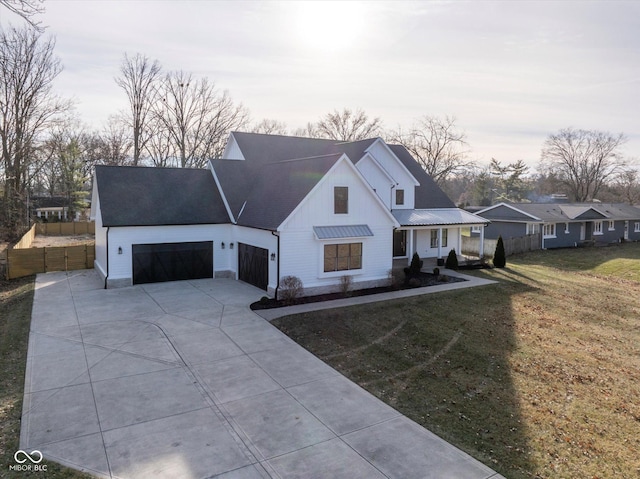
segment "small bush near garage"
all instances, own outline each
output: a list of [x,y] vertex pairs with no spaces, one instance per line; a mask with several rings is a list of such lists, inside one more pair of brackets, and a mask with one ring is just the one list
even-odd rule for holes
[[302,280],[296,276],[285,276],[280,280],[278,292],[279,299],[280,299],[287,303],[292,303],[301,296],[304,290],[304,286]]

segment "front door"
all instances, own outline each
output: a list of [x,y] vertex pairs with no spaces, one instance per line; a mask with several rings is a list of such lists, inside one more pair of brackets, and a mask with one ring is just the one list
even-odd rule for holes
[[583,241],[585,240],[586,236],[586,225],[583,221],[580,226],[580,240]]
[[628,240],[629,238],[629,221],[625,221],[624,226],[624,240]]
[[393,234],[393,257],[403,257],[407,256],[406,249],[406,230],[395,230]]

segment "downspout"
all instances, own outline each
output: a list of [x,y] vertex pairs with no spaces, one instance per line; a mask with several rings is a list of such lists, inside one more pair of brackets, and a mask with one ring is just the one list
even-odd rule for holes
[[109,233],[110,227],[107,227],[106,238],[106,273],[104,283],[104,289],[107,289],[107,282],[109,274]]
[[277,237],[277,273],[275,293],[275,299],[278,300],[279,285],[280,277],[280,235],[273,231],[272,230],[271,234]]

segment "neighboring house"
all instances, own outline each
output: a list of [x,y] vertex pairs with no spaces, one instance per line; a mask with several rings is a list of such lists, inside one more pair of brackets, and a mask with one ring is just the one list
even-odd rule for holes
[[40,196],[32,197],[30,201],[30,208],[32,212],[32,216],[35,216],[44,222],[51,221],[80,221],[84,215],[88,215],[89,209],[87,208],[76,212],[73,218],[69,218],[67,205],[68,201],[66,197],[54,196],[55,197]]
[[515,204],[502,203],[480,210],[476,214],[492,222],[485,228],[485,238],[495,239],[500,235],[504,238],[517,237],[533,234],[541,233],[541,248],[573,247],[585,242],[610,243],[625,240],[635,241],[640,240],[640,209],[626,204],[592,203],[521,203]]
[[482,229],[487,222],[481,218],[457,208],[403,147],[389,144],[378,138],[351,142],[235,132],[231,134],[222,158],[211,161],[207,170],[97,166],[94,182],[92,216],[96,222],[96,267],[109,287],[151,282],[216,276],[238,278],[275,295],[281,277],[292,275],[303,280],[306,295],[334,291],[342,275],[352,275],[355,289],[386,284],[395,257],[408,261],[415,251],[421,256],[441,258],[454,248],[459,254],[461,229],[473,226]]

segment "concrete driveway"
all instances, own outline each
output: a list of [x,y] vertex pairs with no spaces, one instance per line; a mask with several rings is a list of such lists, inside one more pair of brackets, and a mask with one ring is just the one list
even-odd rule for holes
[[98,476],[114,478],[294,478],[497,478],[501,476],[395,411],[310,354],[247,307],[264,293],[249,285],[226,279],[186,281],[104,290],[93,270],[44,274],[37,277],[28,355],[20,448],[27,451],[40,450],[45,457]]

